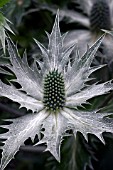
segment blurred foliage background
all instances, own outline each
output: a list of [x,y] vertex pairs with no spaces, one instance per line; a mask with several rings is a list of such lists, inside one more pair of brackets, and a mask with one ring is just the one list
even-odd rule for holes
[[[16,154],[15,159],[12,160],[7,167],[6,170],[70,170],[113,170],[113,134],[107,133],[108,132],[103,133],[103,138],[105,141],[104,145],[98,138],[91,134],[88,135],[88,140],[87,142],[79,131],[77,134],[76,140],[72,134],[70,137],[65,137],[62,143],[61,152],[61,163],[58,163],[51,154],[47,152],[43,152],[46,146],[42,145],[37,147],[33,147],[33,142],[29,139],[25,141],[25,146],[21,147],[19,152]],[[8,33],[13,40],[17,45],[20,54],[22,55],[25,49],[27,50],[29,64],[31,65],[33,58],[41,57],[40,52],[33,40],[34,37],[46,46],[48,42],[47,37],[45,31],[50,33],[53,25],[55,11],[52,9],[63,9],[67,9],[71,11],[86,15],[77,0],[64,0],[60,1],[50,0],[12,0],[5,4],[0,10],[7,19],[11,21],[11,23],[8,23],[10,27],[13,31],[15,35],[8,31]],[[18,109],[19,105],[13,102],[8,99],[2,97],[0,100],[0,124],[2,121],[2,119],[16,117],[23,115],[27,113],[25,109]],[[90,100],[91,105],[84,105],[85,108],[89,110],[96,109],[100,109],[100,111],[111,112],[113,113],[113,94],[112,92],[103,96],[97,97]],[[98,81],[102,82],[109,79],[113,78],[112,67],[112,59],[111,57],[107,65],[110,61],[110,67],[106,66],[95,72],[92,76],[92,78],[97,78],[92,80],[93,82]],[[65,15],[61,19],[60,26],[62,34],[67,31],[83,29],[85,27],[76,22],[69,22]],[[97,54],[96,59],[97,62],[93,62],[93,65],[106,64],[102,52],[102,46]],[[4,69],[4,63],[8,62],[8,56],[7,52],[3,55],[2,45],[0,51],[0,64],[2,69]],[[1,76],[2,81],[7,81],[4,79],[8,79],[12,78],[12,75],[4,75],[1,69],[0,78]],[[37,136],[36,136],[34,142],[37,141]],[[88,42],[84,42],[86,47]],[[0,132],[4,131],[1,128]]]

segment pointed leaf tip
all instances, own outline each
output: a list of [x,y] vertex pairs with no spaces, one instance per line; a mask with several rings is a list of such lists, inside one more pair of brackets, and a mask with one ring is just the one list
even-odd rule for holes
[[59,25],[59,10],[58,8],[57,13],[55,19],[54,25],[53,26],[53,30],[56,28],[60,30]]
[[59,10],[58,8],[56,15],[56,19],[59,24]]

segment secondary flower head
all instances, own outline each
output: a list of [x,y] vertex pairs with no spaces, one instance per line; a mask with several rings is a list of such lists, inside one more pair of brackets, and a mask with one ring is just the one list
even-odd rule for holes
[[[73,17],[73,21],[71,22],[78,22],[84,28],[77,30],[74,31],[74,30],[70,32],[68,38],[67,36],[66,44],[67,48],[69,46],[76,41],[78,41],[79,46],[81,54],[83,54],[87,48],[87,43],[88,44],[90,45],[94,43],[95,39],[99,37],[102,33],[102,29],[108,30],[112,30],[113,26],[113,0],[84,0],[80,1],[76,0],[80,6],[80,7],[86,15],[73,11],[69,11],[71,12],[70,19],[71,21],[71,14]],[[103,55],[100,54],[100,57],[104,59],[106,63],[108,63],[110,67],[110,63],[111,64],[113,60],[112,58],[113,54],[112,45],[113,38],[111,36],[107,35],[104,40],[103,43]],[[67,18],[69,13],[67,10]],[[84,45],[85,43],[86,45]],[[73,38],[74,37],[76,38]]]
[[[110,30],[113,28],[113,0],[73,0],[73,6],[78,4],[80,6],[77,6],[81,9],[80,12],[70,9],[68,9],[66,5],[60,9],[60,17],[62,21],[64,17],[64,19],[69,22],[68,23],[68,24],[73,23],[78,23],[80,26],[80,28],[71,30],[65,40],[65,42],[64,44],[66,47],[67,48],[74,43],[77,42],[78,44],[80,54],[83,55],[84,53],[87,49],[87,43],[90,47],[94,42],[102,33],[101,29]],[[111,36],[107,35],[104,40],[103,43],[103,51],[102,56],[100,53],[99,57],[102,57],[105,61],[107,63],[110,65],[113,60],[113,58],[112,60],[113,54],[112,45],[113,39]],[[46,4],[47,5],[41,5],[42,9],[49,9],[47,10],[54,12],[52,13],[56,13],[58,7],[52,6],[50,6]],[[82,13],[81,11],[82,9]]]
[[101,133],[105,131],[112,132],[113,128],[111,124],[111,119],[107,116],[111,113],[96,113],[96,111],[89,112],[85,111],[81,111],[76,108],[84,103],[89,99],[96,96],[104,94],[113,89],[113,86],[110,81],[102,84],[95,84],[88,86],[86,85],[89,80],[89,75],[93,72],[102,67],[90,67],[92,61],[96,52],[102,41],[104,37],[104,35],[98,39],[92,47],[88,49],[84,55],[81,58],[77,49],[75,59],[72,64],[70,61],[70,55],[75,46],[76,45],[71,45],[68,49],[64,50],[63,42],[65,38],[66,34],[61,35],[59,25],[59,14],[57,13],[54,25],[51,34],[47,33],[49,40],[48,50],[39,42],[36,39],[35,41],[41,50],[42,54],[42,61],[35,60],[31,68],[27,61],[26,52],[24,53],[23,58],[20,58],[19,54],[16,47],[9,38],[8,41],[8,49],[10,57],[11,65],[8,66],[16,76],[17,80],[12,80],[19,83],[22,88],[18,89],[12,84],[8,85],[0,81],[0,95],[8,98],[20,104],[20,107],[24,107],[28,109],[32,110],[33,114],[28,114],[19,118],[7,120],[13,122],[9,125],[0,126],[9,130],[9,131],[5,133],[0,135],[0,139],[7,139],[4,143],[2,155],[1,166],[1,170],[3,170],[11,159],[12,159],[19,148],[24,142],[28,137],[34,138],[36,134],[43,133],[43,136],[36,145],[46,142],[47,148],[46,150],[50,151],[55,158],[60,162],[60,147],[63,136],[68,135],[69,131],[66,130],[72,130],[76,138],[77,131],[80,131],[84,136],[87,140],[87,134],[92,133],[96,135],[96,136],[103,141]]
[[109,31],[112,27],[111,18],[111,13],[110,9],[109,2],[108,2],[105,0],[99,0],[97,1],[97,0],[93,2],[92,0],[92,6],[89,14],[90,24],[90,28],[92,32],[95,32],[95,34],[98,34],[102,32],[101,29],[109,29]]

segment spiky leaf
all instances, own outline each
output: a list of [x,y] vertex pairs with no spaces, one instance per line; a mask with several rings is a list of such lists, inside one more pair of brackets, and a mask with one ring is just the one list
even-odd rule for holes
[[5,53],[5,42],[6,36],[5,29],[13,33],[14,34],[13,32],[7,23],[7,22],[11,22],[9,20],[4,17],[2,13],[0,13],[0,38],[3,49],[4,53]]

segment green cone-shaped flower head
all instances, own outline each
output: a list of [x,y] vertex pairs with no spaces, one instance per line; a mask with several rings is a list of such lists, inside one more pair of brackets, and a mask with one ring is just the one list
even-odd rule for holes
[[47,111],[51,111],[56,112],[61,111],[65,105],[65,89],[64,78],[61,72],[60,74],[57,69],[56,71],[54,68],[54,70],[50,72],[45,76],[44,81],[44,93],[43,91],[44,95],[43,100],[44,105],[47,110]]
[[90,23],[91,31],[96,32],[97,32],[97,33],[101,31],[101,29],[106,29],[110,30],[111,28],[111,21],[110,8],[108,2],[105,0],[96,0],[92,6],[89,18],[90,19]]

